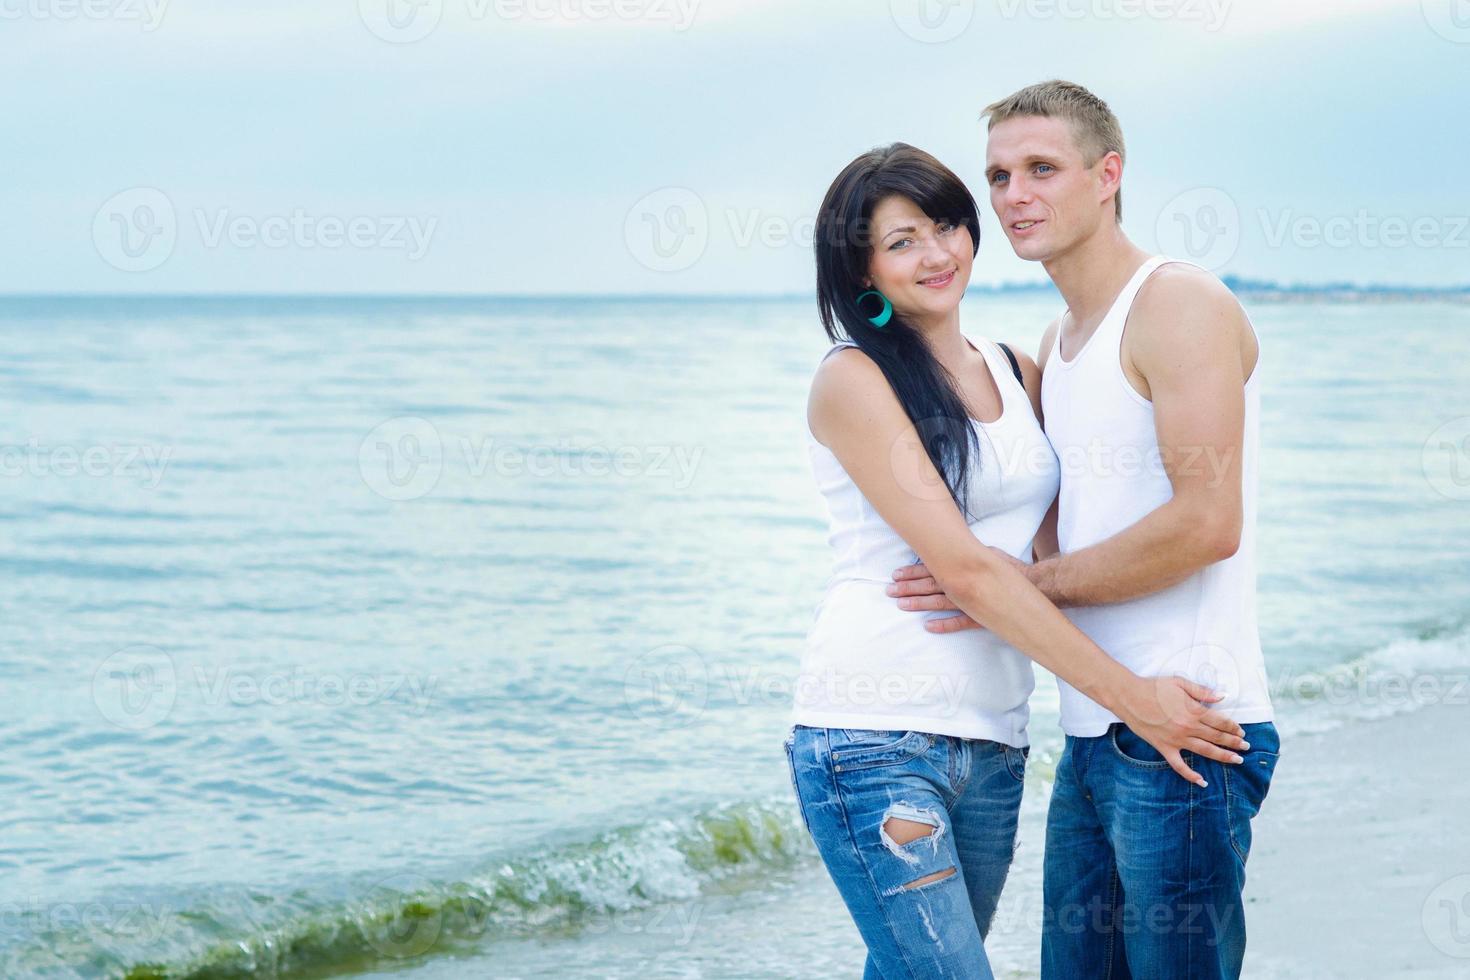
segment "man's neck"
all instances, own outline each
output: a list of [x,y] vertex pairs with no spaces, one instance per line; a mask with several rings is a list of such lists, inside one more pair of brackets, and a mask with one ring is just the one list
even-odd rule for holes
[[1071,314],[1072,326],[1097,324],[1137,269],[1151,255],[1132,243],[1116,223],[1109,223],[1105,228],[1052,260],[1042,263],[1065,300]]

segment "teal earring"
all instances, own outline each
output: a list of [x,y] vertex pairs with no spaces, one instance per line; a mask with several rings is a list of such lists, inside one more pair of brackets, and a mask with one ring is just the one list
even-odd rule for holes
[[891,302],[882,293],[875,290],[870,290],[860,294],[856,299],[856,303],[860,304],[864,298],[871,295],[879,298],[883,304],[883,309],[878,315],[868,318],[869,322],[876,328],[881,329],[887,325],[892,317],[893,309]]

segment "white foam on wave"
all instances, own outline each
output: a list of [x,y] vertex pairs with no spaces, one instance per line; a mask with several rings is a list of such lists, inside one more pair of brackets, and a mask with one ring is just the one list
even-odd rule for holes
[[1461,623],[1425,631],[1418,636],[1396,640],[1339,664],[1307,670],[1284,670],[1273,672],[1271,692],[1277,711],[1277,724],[1284,734],[1313,734],[1332,730],[1355,721],[1371,720],[1411,712],[1439,704],[1470,706],[1470,625]]

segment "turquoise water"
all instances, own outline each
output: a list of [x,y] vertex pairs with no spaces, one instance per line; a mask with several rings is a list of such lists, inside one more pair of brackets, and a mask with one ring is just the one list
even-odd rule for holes
[[[783,976],[850,968],[852,940],[827,918],[793,920],[780,910],[834,901],[794,818],[780,745],[801,640],[826,574],[823,514],[805,465],[802,410],[809,373],[826,346],[808,301],[717,300],[9,299],[0,302],[4,496],[0,498],[0,679],[0,977],[454,975],[464,962],[497,962],[502,976]],[[1453,679],[1470,668],[1470,442],[1470,304],[1247,303],[1265,345],[1260,572],[1262,634],[1286,732],[1316,731],[1454,696]],[[1043,296],[970,296],[965,329],[1032,348],[1057,304]],[[1054,688],[1044,679],[1037,695],[1025,836],[1037,841],[1056,733]],[[1038,886],[1039,846],[1024,852],[1010,888],[1022,897]],[[1024,965],[1019,939],[996,959]]]

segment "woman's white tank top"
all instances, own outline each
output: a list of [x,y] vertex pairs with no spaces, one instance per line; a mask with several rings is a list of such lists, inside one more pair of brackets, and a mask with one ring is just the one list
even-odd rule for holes
[[[895,568],[918,560],[915,553],[869,504],[834,454],[808,431],[808,450],[817,485],[827,504],[834,569],[810,629],[795,692],[794,722],[806,726],[888,730],[912,730],[996,741],[1019,747],[1027,745],[1028,698],[1034,686],[1033,662],[987,629],[935,635],[922,628],[925,620],[954,614],[903,611],[885,591]],[[1003,353],[991,341],[969,340],[984,356],[1001,395],[1003,413],[993,422],[974,421],[980,451],[972,456],[968,479],[969,530],[982,542],[1030,563],[1034,536],[1059,489],[1059,465],[1027,395]]]

